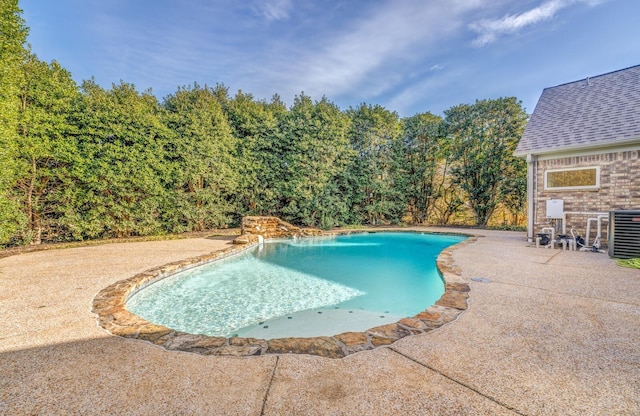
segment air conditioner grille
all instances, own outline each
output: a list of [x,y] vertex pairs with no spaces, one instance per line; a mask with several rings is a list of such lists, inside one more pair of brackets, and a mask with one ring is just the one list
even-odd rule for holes
[[640,258],[640,210],[620,210],[616,211],[611,211],[609,215],[609,224],[610,228],[609,237],[609,256],[619,258]]

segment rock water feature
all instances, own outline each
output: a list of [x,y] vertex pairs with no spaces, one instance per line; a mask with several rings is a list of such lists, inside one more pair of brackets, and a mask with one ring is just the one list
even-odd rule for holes
[[353,353],[391,344],[404,337],[428,332],[456,319],[459,314],[466,309],[469,287],[461,278],[459,269],[454,266],[451,254],[455,248],[475,240],[473,237],[443,250],[438,257],[437,265],[445,281],[445,292],[436,303],[413,317],[402,319],[395,323],[374,327],[362,332],[347,332],[331,336],[303,338],[278,338],[269,340],[237,337],[228,338],[186,333],[152,323],[126,310],[126,300],[136,292],[156,281],[182,271],[242,252],[257,245],[260,235],[265,239],[324,235],[322,231],[297,227],[275,217],[244,217],[242,225],[242,235],[234,240],[234,245],[224,250],[158,267],[113,284],[99,292],[93,302],[93,312],[98,315],[98,324],[115,335],[148,341],[167,349],[211,355],[251,356],[255,355],[288,353],[309,354],[332,358],[340,358]]
[[233,241],[236,244],[258,243],[258,236],[268,239],[274,239],[294,237],[300,237],[319,236],[324,234],[321,230],[310,228],[302,228],[295,226],[276,217],[247,216],[243,218],[242,225],[242,235]]

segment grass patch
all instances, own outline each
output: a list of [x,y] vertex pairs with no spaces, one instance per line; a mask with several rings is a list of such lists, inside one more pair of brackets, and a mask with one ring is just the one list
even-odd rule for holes
[[344,225],[338,228],[339,229],[358,229],[371,228],[366,226],[357,224],[352,224],[348,225]]
[[615,262],[619,265],[619,266],[631,268],[640,269],[640,258],[634,258],[630,259],[620,259]]
[[512,225],[500,225],[498,226],[489,226],[486,228],[492,230],[507,231],[527,231],[527,227],[526,226]]

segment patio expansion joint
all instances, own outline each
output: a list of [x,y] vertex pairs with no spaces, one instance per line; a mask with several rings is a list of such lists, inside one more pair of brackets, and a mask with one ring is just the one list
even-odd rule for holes
[[472,391],[477,394],[491,401],[504,408],[513,412],[518,415],[523,416],[529,416],[526,414],[521,412],[515,408],[495,398],[480,391],[468,384],[462,381],[456,379],[435,368],[412,357],[406,354],[401,352],[393,347],[389,347],[388,349],[393,352],[429,370],[462,387]]
[[561,252],[563,251],[558,251],[558,252],[554,254],[545,261],[544,264],[549,264],[553,259],[563,253]]
[[275,363],[273,367],[272,373],[262,402],[262,408],[261,406],[260,416],[264,416],[267,403],[269,397],[271,392],[278,366],[280,357],[277,354],[276,357]]

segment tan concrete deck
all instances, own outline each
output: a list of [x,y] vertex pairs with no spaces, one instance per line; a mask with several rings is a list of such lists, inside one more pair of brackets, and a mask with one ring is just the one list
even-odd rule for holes
[[[299,355],[271,355],[256,357],[211,357],[167,351],[145,342],[115,337],[98,327],[90,305],[97,292],[111,283],[162,264],[207,253],[225,246],[228,240],[199,239],[117,244],[29,253],[0,259],[0,415],[42,414],[303,415],[467,415],[523,414],[528,415],[640,415],[640,270],[620,268],[607,255],[528,248],[523,233],[472,231],[485,237],[454,251],[454,260],[471,286],[469,308],[457,320],[431,333],[402,339],[391,346],[336,359]],[[490,284],[470,281],[475,276],[491,278]]]

